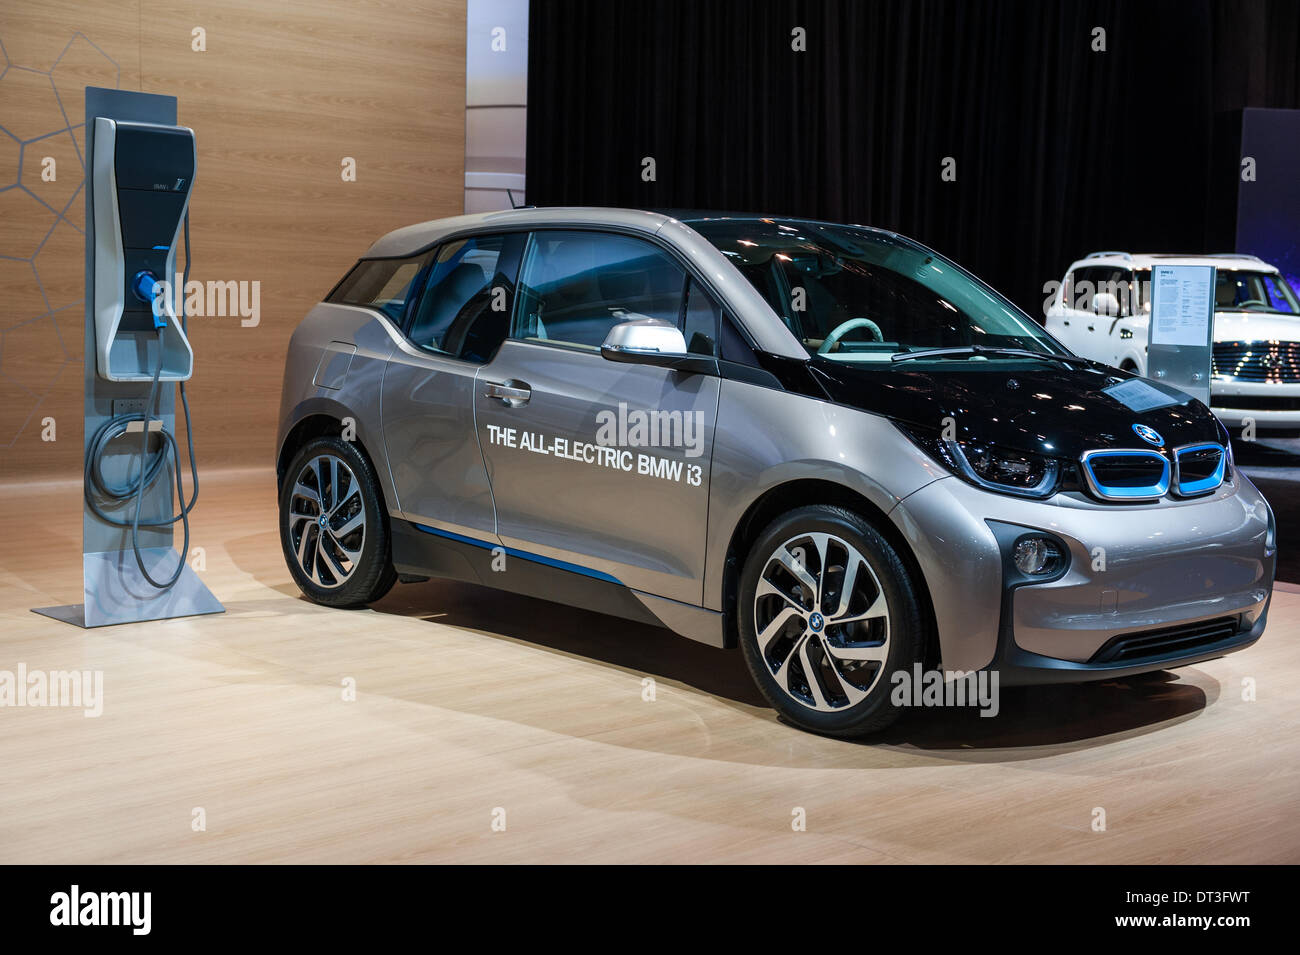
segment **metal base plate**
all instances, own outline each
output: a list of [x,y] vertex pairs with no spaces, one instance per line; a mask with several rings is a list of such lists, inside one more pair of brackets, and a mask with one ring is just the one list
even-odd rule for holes
[[[145,580],[131,551],[84,554],[84,603],[44,608],[33,608],[33,612],[85,628],[224,612],[223,606],[187,564],[176,584],[166,590],[157,590]],[[150,575],[159,581],[174,573],[180,556],[172,547],[142,548],[142,557]]]

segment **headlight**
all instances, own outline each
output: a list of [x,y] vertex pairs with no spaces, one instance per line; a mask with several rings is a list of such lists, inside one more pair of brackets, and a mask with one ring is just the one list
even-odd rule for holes
[[925,450],[959,476],[980,487],[1002,493],[1039,499],[1050,497],[1058,488],[1062,469],[1056,459],[1031,452],[1007,449],[981,442],[949,440],[908,427],[901,429]]

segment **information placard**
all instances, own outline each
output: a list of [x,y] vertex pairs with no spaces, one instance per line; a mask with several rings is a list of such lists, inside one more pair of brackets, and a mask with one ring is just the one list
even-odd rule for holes
[[1213,315],[1213,298],[1214,268],[1207,266],[1155,265],[1152,269],[1151,291],[1152,307],[1150,343],[1181,346],[1205,346],[1209,338],[1209,331]]
[[1151,270],[1147,376],[1163,385],[1174,387],[1209,405],[1216,271],[1213,266],[1168,264],[1154,263]]

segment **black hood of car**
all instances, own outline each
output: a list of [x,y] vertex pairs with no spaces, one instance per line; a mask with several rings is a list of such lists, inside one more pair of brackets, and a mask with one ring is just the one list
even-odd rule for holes
[[[944,428],[947,417],[954,420],[957,438],[1077,460],[1084,451],[1106,448],[1152,448],[1133,429],[1142,424],[1160,433],[1164,450],[1198,442],[1223,442],[1219,422],[1203,403],[1173,388],[1105,366],[1068,366],[1054,361],[1023,359],[936,360],[854,363],[814,357],[808,368],[834,402],[889,417],[899,423],[935,432]],[[1130,380],[1139,395],[1112,390]],[[1139,410],[1145,404],[1168,402],[1162,406]]]

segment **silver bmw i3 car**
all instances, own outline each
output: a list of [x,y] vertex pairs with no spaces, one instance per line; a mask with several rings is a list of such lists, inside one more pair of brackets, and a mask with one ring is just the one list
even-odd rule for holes
[[654,624],[717,647],[738,647],[764,696],[792,724],[844,737],[877,731],[898,715],[891,674],[996,672],[1002,684],[1095,680],[1190,664],[1250,646],[1264,630],[1276,558],[1271,508],[1233,463],[1227,434],[1205,405],[1170,387],[1074,356],[1008,300],[938,253],[890,231],[796,219],[556,207],[449,218],[400,229],[378,240],[294,332],[287,356],[277,449],[281,541],[291,574],[308,599],[334,607],[369,604],[398,582],[444,577],[532,595]]

